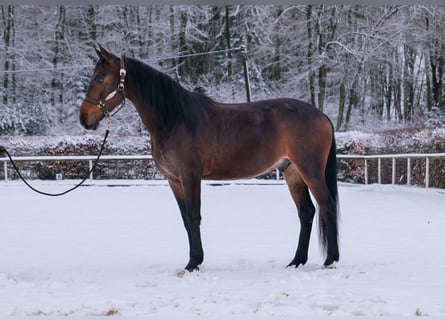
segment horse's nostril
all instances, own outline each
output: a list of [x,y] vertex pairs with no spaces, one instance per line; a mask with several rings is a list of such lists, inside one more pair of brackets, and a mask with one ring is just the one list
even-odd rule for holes
[[90,130],[94,130],[97,128],[98,124],[94,115],[89,117],[86,115],[80,115],[79,118],[80,123],[85,129]]

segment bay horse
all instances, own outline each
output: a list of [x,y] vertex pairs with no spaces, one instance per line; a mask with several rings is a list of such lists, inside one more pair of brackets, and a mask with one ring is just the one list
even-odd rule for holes
[[320,216],[319,223],[320,242],[325,254],[324,266],[329,267],[339,260],[338,235],[338,202],[336,150],[333,126],[327,116],[310,104],[294,99],[286,98],[231,104],[219,103],[200,93],[188,91],[169,76],[135,59],[124,56],[120,58],[99,46],[95,49],[99,58],[85,98],[80,107],[80,123],[87,129],[97,129],[100,121],[127,98],[132,102],[150,135],[153,158],[157,167],[166,177],[178,204],[188,236],[189,248],[189,260],[185,268],[189,271],[198,270],[204,258],[200,231],[201,213],[201,180],[239,179],[257,176],[276,168],[282,171],[298,212],[301,225],[297,249],[294,257],[288,266],[296,268],[307,263],[308,249],[315,209],[309,190],[318,204]]

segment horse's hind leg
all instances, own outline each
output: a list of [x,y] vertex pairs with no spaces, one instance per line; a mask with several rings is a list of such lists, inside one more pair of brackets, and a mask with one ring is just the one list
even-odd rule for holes
[[303,265],[307,262],[308,256],[308,250],[313,220],[315,212],[315,208],[310,197],[307,185],[304,182],[299,174],[295,164],[290,164],[283,173],[290,191],[292,197],[297,207],[301,227],[300,230],[298,245],[295,256],[288,266],[298,267],[300,264]]
[[323,266],[329,267],[335,262],[339,260],[338,235],[338,231],[337,220],[338,216],[337,207],[337,199],[330,194],[330,191],[326,183],[325,176],[317,174],[315,171],[310,171],[306,170],[305,173],[312,172],[312,174],[306,175],[302,174],[307,184],[319,206],[320,218],[319,228],[320,234],[320,242],[324,250],[326,250],[326,259]]

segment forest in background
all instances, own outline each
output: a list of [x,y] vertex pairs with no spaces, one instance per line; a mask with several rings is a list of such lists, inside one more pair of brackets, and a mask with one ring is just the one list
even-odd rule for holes
[[[106,5],[56,6],[24,5],[1,5],[0,20],[3,30],[0,36],[0,135],[47,135],[80,134],[85,132],[78,123],[78,109],[84,97],[96,59],[94,46],[100,44],[117,55],[125,54],[139,59],[170,75],[188,89],[203,88],[206,94],[218,101],[229,102],[246,100],[241,52],[235,49],[245,45],[253,100],[286,96],[308,101],[329,115],[338,131],[358,129],[369,130],[403,127],[440,126],[445,122],[445,86],[444,82],[445,36],[445,6],[403,5],[374,6],[348,5],[270,5],[266,6],[250,5],[210,6],[194,5],[110,6]],[[144,129],[133,107],[127,107],[113,124],[119,132],[133,135],[143,133]],[[206,52],[215,52],[207,55],[193,55]]]

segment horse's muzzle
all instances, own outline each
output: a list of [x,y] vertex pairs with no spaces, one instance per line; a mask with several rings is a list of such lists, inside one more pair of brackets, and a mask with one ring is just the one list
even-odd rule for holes
[[99,122],[94,119],[93,120],[95,121],[88,121],[86,116],[82,115],[80,115],[79,119],[81,124],[85,129],[90,130],[96,130],[98,126]]

